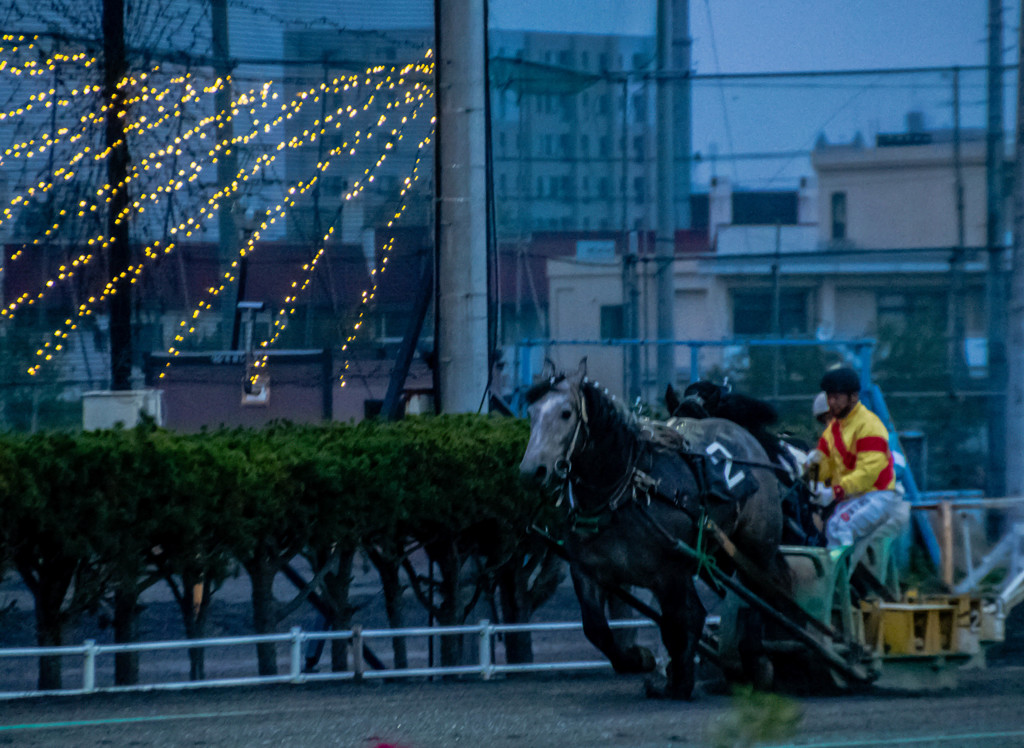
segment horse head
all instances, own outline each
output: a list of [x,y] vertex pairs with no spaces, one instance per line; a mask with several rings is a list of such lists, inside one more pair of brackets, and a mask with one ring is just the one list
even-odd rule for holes
[[580,390],[586,374],[585,357],[574,374],[555,374],[546,367],[545,372],[548,376],[530,389],[526,394],[531,426],[530,437],[520,465],[520,476],[523,481],[544,487],[551,487],[565,480],[569,471],[573,454],[579,445],[581,434],[585,426],[586,412]]
[[705,418],[715,416],[724,393],[724,388],[707,381],[701,380],[689,385],[684,391],[681,398],[670,383],[666,388],[665,399],[667,409],[670,417]]

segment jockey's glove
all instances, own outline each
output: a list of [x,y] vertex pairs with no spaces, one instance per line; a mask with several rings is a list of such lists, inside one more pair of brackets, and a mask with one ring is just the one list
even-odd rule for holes
[[813,449],[807,453],[801,463],[801,469],[806,473],[813,467],[819,464],[824,456],[823,453],[816,449]]
[[810,501],[815,504],[824,507],[830,505],[834,499],[834,492],[832,487],[822,484],[818,484],[811,492]]

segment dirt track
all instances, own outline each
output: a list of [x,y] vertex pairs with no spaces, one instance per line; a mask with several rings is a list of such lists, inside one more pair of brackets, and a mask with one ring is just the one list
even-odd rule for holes
[[[27,746],[347,746],[367,748],[385,744],[414,748],[440,748],[453,746],[538,748],[576,746],[627,746],[631,747],[741,745],[742,730],[768,737],[767,745],[844,746],[942,745],[987,747],[1024,745],[1024,667],[1006,667],[966,674],[956,690],[922,697],[879,693],[798,699],[774,694],[761,700],[704,693],[693,703],[654,701],[642,697],[640,677],[593,676],[423,683],[326,685],[29,700],[5,704],[0,717],[0,744]],[[774,737],[763,732],[770,723],[781,725]]]
[[[240,689],[222,688],[191,692],[30,699],[0,703],[0,745],[55,746],[145,745],[150,746],[347,746],[370,748],[382,743],[409,748],[424,748],[459,745],[536,747],[553,746],[688,746],[743,745],[738,736],[745,729],[769,739],[766,745],[845,746],[1024,746],[1024,620],[1024,606],[1018,608],[1007,623],[1007,641],[992,650],[989,670],[960,672],[960,684],[954,691],[911,696],[875,690],[861,695],[736,697],[704,690],[692,704],[644,699],[642,678],[604,675],[570,676],[526,676],[483,682],[469,676],[461,681],[327,684]],[[248,607],[241,587],[236,598],[224,596],[214,623],[218,634],[239,633],[247,626]],[[146,638],[179,638],[165,603],[154,600],[146,611]],[[578,620],[571,592],[562,589],[544,616],[548,620]],[[20,677],[33,687],[34,663],[28,660]],[[27,635],[4,626],[4,638]],[[780,724],[780,733],[765,733],[767,724]],[[247,647],[241,658],[251,667],[253,656]],[[316,623],[307,610],[303,626]],[[92,633],[109,636],[109,632],[95,629],[77,635]],[[371,600],[366,615],[376,616]]]

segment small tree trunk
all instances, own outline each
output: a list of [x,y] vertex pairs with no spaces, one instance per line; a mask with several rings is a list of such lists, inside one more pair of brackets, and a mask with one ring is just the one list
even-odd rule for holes
[[[352,570],[355,553],[355,548],[339,552],[338,565],[338,572],[326,574],[323,580],[324,595],[330,602],[336,614],[329,624],[329,630],[337,631],[350,629],[353,610],[349,603],[349,592],[352,579]],[[331,672],[340,672],[348,670],[348,660],[349,644],[348,640],[339,639],[331,641]]]
[[[453,552],[442,553],[441,559],[436,559],[441,578],[437,581],[441,599],[437,611],[437,621],[442,626],[463,624],[459,612],[459,563]],[[440,638],[441,667],[462,665],[463,647],[462,636],[448,635]]]
[[[384,598],[385,609],[390,629],[401,628],[404,624],[402,596],[403,590],[400,579],[400,567],[398,563],[387,563],[379,554],[370,554],[372,558],[380,576]],[[393,637],[392,642],[395,669],[408,669],[408,654],[406,640],[401,637]]]
[[[257,552],[255,559],[245,565],[251,580],[254,633],[259,634],[274,633],[278,621],[275,601],[272,590],[275,571],[271,569],[271,564]],[[259,676],[272,676],[277,674],[276,646],[272,643],[257,643],[258,670]]]
[[[497,582],[503,623],[514,623],[527,622],[530,616],[528,610],[524,610],[523,600],[520,591],[517,569],[510,564],[506,564],[499,573]],[[507,662],[511,664],[531,663],[534,661],[532,649],[532,636],[530,631],[522,632],[507,632],[503,635]]]
[[[183,618],[185,624],[186,636],[190,639],[199,639],[204,638],[206,631],[206,623],[211,601],[211,591],[209,582],[199,576],[183,575],[183,594],[181,598]],[[190,680],[197,681],[205,679],[205,648],[199,647],[193,647],[188,650],[190,665]]]
[[[138,641],[138,621],[139,613],[137,584],[128,583],[114,592],[114,642],[120,644]],[[115,685],[133,685],[139,683],[139,653],[133,651],[115,653]]]
[[[16,562],[20,573],[33,593],[35,601],[36,636],[39,647],[62,646],[66,619],[63,605],[74,574],[74,564],[56,562],[35,568],[23,559]],[[40,690],[60,690],[62,686],[62,660],[60,656],[40,656],[38,686]]]
[[[59,600],[56,608],[41,604],[37,599],[36,608],[37,642],[39,647],[54,647],[63,645],[63,631],[64,625],[59,610]],[[38,689],[42,691],[53,690],[60,690],[62,686],[62,657],[55,655],[44,655],[39,658]]]
[[[174,591],[182,617],[186,638],[191,639],[200,639],[205,636],[207,615],[210,607],[211,594],[208,582],[199,574],[185,572],[181,573],[181,586],[180,591],[175,583],[173,575],[165,574],[164,579]],[[191,681],[199,681],[205,679],[205,648],[193,647],[188,649],[190,667],[189,676]]]

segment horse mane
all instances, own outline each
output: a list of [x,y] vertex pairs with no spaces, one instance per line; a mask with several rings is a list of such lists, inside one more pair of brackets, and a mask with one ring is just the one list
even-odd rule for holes
[[586,400],[589,416],[592,422],[596,421],[595,414],[602,419],[603,431],[610,432],[620,431],[626,434],[638,444],[648,443],[657,449],[665,449],[678,452],[684,449],[684,442],[679,432],[663,423],[638,416],[627,408],[623,402],[608,395],[602,388],[591,382],[584,381],[580,387]]
[[[677,451],[683,448],[682,438],[678,432],[662,423],[639,417],[627,409],[623,402],[612,397],[596,383],[585,378],[577,385],[569,385],[582,395],[591,423],[600,423],[603,435],[622,434],[629,440],[634,440],[638,443],[649,442],[657,448],[668,449]],[[564,372],[548,378],[540,380],[529,388],[524,394],[524,401],[531,406],[568,378]]]

